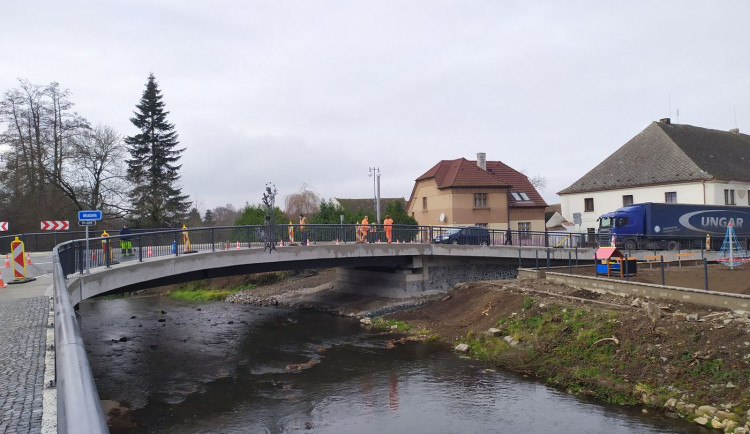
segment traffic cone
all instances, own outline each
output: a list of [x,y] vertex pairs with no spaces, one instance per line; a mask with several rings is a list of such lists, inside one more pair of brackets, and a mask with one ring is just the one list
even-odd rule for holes
[[4,281],[2,277],[2,274],[0,274],[0,288],[4,288],[8,286],[7,285]]
[[280,239],[279,241],[279,245],[282,246],[284,245],[283,239]]
[[236,249],[240,249],[240,243],[238,240],[236,243]]
[[337,237],[336,241],[336,245],[339,245],[339,240]]
[[3,267],[5,268],[9,268],[10,266],[9,258],[9,254],[6,254],[4,265]]
[[147,253],[147,257],[152,257],[152,246],[148,246]]
[[27,264],[31,264],[31,260],[30,255],[27,251],[26,256],[26,262]]

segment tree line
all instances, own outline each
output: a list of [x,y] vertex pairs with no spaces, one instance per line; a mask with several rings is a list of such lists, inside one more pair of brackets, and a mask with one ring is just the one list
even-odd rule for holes
[[[124,137],[109,125],[92,125],[86,118],[75,111],[70,91],[53,82],[42,86],[21,78],[18,87],[4,92],[0,104],[0,156],[5,166],[0,170],[0,221],[8,221],[11,233],[38,232],[42,220],[69,220],[74,227],[79,210],[102,210],[105,226],[116,227],[127,221],[132,227],[153,228],[215,226],[227,226],[235,224],[264,224],[265,208],[261,205],[246,205],[239,210],[230,204],[205,211],[203,215],[182,191],[180,185],[180,159],[186,148],[180,147],[179,138],[174,125],[169,121],[163,96],[154,75],[150,74],[143,92],[130,121],[138,133]],[[299,192],[286,196],[285,211],[275,208],[276,223],[296,222],[299,213],[307,214],[309,223],[339,223],[342,214],[346,223],[354,223],[373,210],[346,210],[329,200],[322,200],[304,184]],[[390,205],[383,214],[390,214],[396,224],[416,224],[399,203]]]
[[5,92],[0,103],[0,123],[6,127],[0,134],[0,146],[4,167],[0,174],[0,214],[14,232],[38,232],[42,220],[61,220],[76,221],[78,210],[101,210],[107,220],[125,220],[144,227],[171,227],[186,219],[191,203],[179,187],[179,160],[185,148],[180,148],[174,126],[166,120],[167,112],[155,79],[152,73],[131,121],[140,133],[123,138],[110,126],[93,124],[74,110],[70,92],[55,82],[45,85],[34,84],[27,80],[19,80],[18,87]]

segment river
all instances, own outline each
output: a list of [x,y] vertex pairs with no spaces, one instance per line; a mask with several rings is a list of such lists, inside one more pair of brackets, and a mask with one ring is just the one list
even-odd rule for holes
[[709,430],[658,414],[642,414],[639,409],[601,405],[456,355],[438,343],[410,342],[386,350],[386,344],[393,336],[362,327],[357,320],[320,313],[223,303],[190,303],[162,297],[142,297],[86,300],[80,304],[80,324],[101,399],[118,401],[129,408],[129,425],[112,425],[112,433],[285,433],[299,431],[323,433],[640,433],[705,433]]

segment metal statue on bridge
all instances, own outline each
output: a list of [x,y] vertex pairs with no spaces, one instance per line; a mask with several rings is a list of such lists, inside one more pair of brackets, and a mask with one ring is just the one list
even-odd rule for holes
[[274,250],[276,245],[275,226],[275,198],[277,194],[277,190],[274,184],[269,181],[266,185],[266,191],[263,195],[263,199],[262,201],[266,209],[264,233],[263,232],[264,250],[268,249],[270,254]]

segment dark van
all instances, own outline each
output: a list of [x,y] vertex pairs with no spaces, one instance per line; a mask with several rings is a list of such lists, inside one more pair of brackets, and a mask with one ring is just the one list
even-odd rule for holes
[[451,228],[441,234],[437,235],[434,240],[435,243],[452,244],[486,245],[490,245],[490,235],[488,229],[477,226],[473,226],[471,227],[461,227]]

